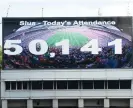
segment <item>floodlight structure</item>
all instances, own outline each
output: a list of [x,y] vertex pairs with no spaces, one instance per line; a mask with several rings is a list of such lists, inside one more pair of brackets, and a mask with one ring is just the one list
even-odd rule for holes
[[98,16],[102,16],[101,10],[102,9],[98,8]]
[[[10,8],[12,6],[9,5],[7,9],[6,16],[7,17],[8,17]],[[0,22],[1,25],[3,23],[1,22]]]
[[42,9],[42,18],[43,16],[43,7]]
[[10,8],[10,4],[7,10],[6,17],[8,17],[9,12]]
[[127,16],[130,16],[130,4],[131,0],[128,0],[127,9]]

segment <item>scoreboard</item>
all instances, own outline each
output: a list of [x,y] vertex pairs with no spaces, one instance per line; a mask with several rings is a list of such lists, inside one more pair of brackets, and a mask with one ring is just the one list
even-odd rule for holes
[[3,69],[7,70],[8,69],[89,69],[120,68],[124,68],[128,69],[133,67],[133,59],[132,54],[133,56],[132,33],[132,17],[66,17],[68,18],[62,17],[54,17],[50,18],[3,18]]

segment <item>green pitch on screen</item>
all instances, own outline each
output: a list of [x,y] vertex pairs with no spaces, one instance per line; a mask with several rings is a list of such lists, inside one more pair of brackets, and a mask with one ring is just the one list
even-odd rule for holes
[[47,40],[47,42],[50,47],[55,46],[55,43],[59,42],[65,39],[69,39],[69,43],[71,45],[69,46],[80,47],[86,44],[89,40],[87,37],[79,33],[73,32],[57,32]]

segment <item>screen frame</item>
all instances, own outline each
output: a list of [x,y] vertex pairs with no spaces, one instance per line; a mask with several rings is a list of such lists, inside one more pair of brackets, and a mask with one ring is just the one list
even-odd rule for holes
[[[87,70],[89,69],[90,71],[91,69],[96,70],[94,69],[98,70],[97,69],[103,70],[107,69],[105,70],[112,69],[127,69],[125,70],[129,69],[133,69],[133,55],[132,56],[132,61],[131,59],[132,63],[131,62],[132,66],[131,68],[78,68],[80,69],[76,68],[70,68],[72,69],[67,68],[63,68],[65,69],[61,68],[42,68],[44,69],[40,68],[34,68],[28,69],[30,68],[26,68],[22,69],[24,68],[16,69],[17,68],[9,69],[4,69],[4,20],[7,19],[20,19],[18,20],[22,19],[25,20],[27,19],[36,20],[34,19],[39,20],[37,19],[42,20],[50,20],[48,21],[53,20],[88,20],[89,18],[100,19],[99,21],[100,21],[105,18],[106,20],[106,18],[109,19],[126,18],[131,18],[131,22],[132,22],[131,26],[132,30],[131,33],[132,31],[131,35],[132,39],[132,48],[133,46],[133,17],[131,16],[101,16],[103,17],[93,16],[95,17],[91,16],[93,17],[2,17],[2,70],[84,70],[82,69]],[[133,50],[132,49],[132,54],[133,54]]]

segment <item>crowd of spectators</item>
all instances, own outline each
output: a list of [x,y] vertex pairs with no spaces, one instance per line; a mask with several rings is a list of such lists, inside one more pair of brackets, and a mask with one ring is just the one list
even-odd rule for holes
[[[4,55],[4,69],[75,69],[79,68],[83,69],[92,68],[131,68],[132,66],[132,47],[130,46],[124,46],[122,50],[122,54],[114,54],[114,49],[110,47],[104,48],[103,47],[102,52],[98,52],[100,53],[96,55],[93,55],[89,52],[81,52],[79,48],[70,48],[70,54],[68,55],[62,55],[61,50],[62,49],[56,48],[49,48],[48,52],[43,55],[39,55],[39,56],[31,54],[27,49],[23,50],[23,53],[19,54],[21,55],[14,56]],[[55,57],[50,57],[50,52],[54,52],[55,53]]]

